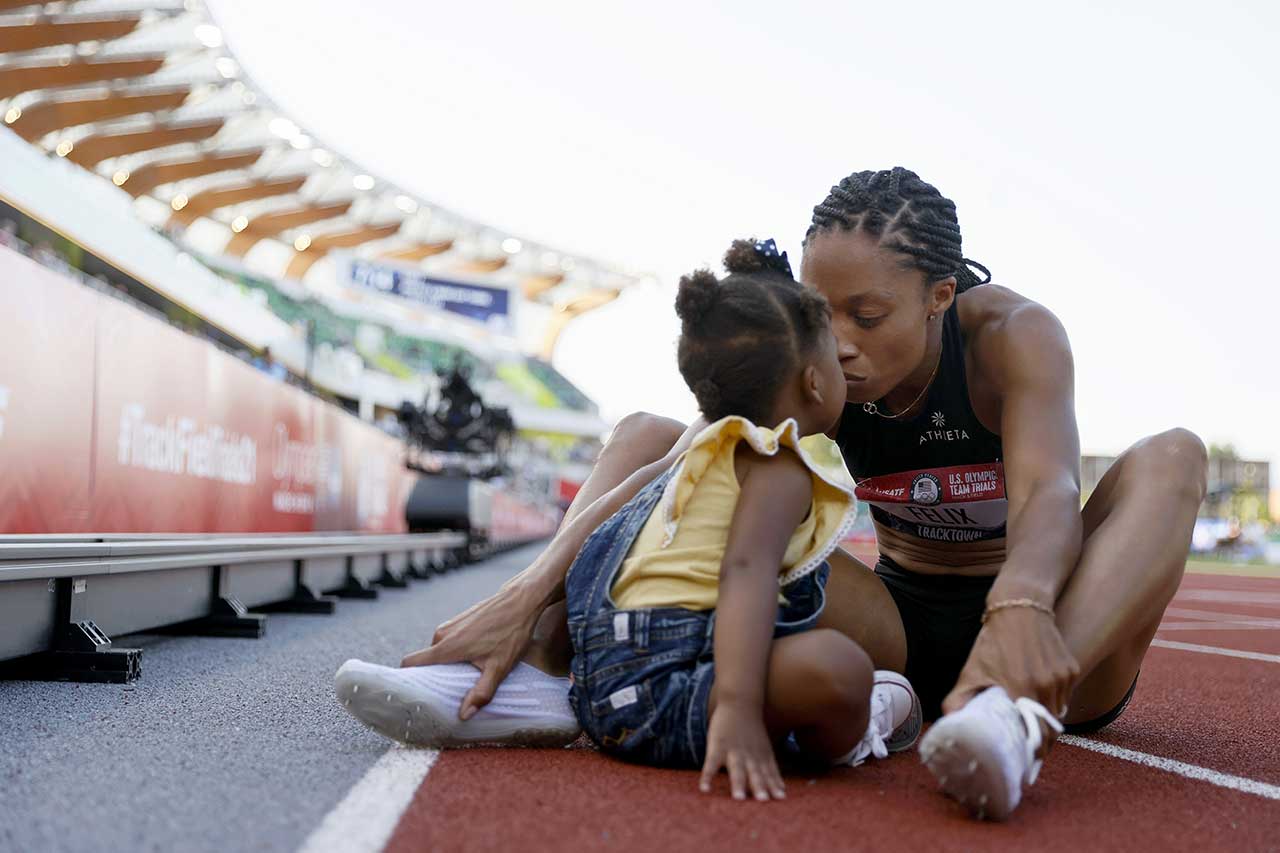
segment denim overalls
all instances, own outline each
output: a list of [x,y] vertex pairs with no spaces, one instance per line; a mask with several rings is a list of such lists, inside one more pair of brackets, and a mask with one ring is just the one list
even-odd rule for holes
[[[657,505],[674,469],[659,476],[590,535],[570,568],[565,581],[569,629],[574,650],[570,702],[583,728],[602,750],[625,759],[652,765],[701,767],[705,754],[708,720],[708,701],[714,678],[713,637],[716,611],[697,611],[681,608],[617,609],[610,594],[614,579],[633,543]],[[817,570],[781,589],[788,603],[779,606],[774,638],[813,628],[824,605],[828,564],[824,561]]]

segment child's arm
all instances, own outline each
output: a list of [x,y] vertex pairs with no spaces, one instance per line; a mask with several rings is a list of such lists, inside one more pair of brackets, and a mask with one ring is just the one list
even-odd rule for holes
[[714,643],[715,683],[706,757],[700,782],[703,791],[709,790],[712,777],[723,767],[728,768],[733,797],[743,799],[747,783],[758,800],[784,796],[782,782],[763,717],[767,669],[778,602],[778,579],[788,542],[810,507],[812,496],[811,475],[790,450],[784,449],[771,458],[739,453],[737,464],[742,483],[721,568]]

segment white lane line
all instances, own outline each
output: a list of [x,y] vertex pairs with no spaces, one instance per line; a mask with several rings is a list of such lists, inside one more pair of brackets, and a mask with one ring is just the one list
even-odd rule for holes
[[1217,611],[1170,606],[1165,611],[1166,617],[1174,617],[1186,619],[1201,619],[1211,622],[1239,622],[1280,628],[1280,619],[1250,614],[1240,614]]
[[1069,735],[1061,735],[1059,741],[1106,755],[1179,775],[1188,778],[1207,782],[1222,787],[1256,795],[1273,800],[1280,800],[1280,786],[1218,772],[1207,768],[1120,747],[1111,744]]
[[439,750],[411,749],[398,746],[390,748],[351,789],[346,796],[325,818],[299,849],[299,853],[378,853],[385,847],[405,810],[439,755]]
[[1160,631],[1276,631],[1280,626],[1247,624],[1242,622],[1214,622],[1195,621],[1191,622],[1161,622]]
[[1197,644],[1155,639],[1150,645],[1158,647],[1211,654],[1276,663],[1280,663],[1280,655],[1237,650]]
[[1280,593],[1266,593],[1241,591],[1206,589],[1179,590],[1174,600],[1205,601],[1223,603],[1234,603],[1264,606],[1280,604]]

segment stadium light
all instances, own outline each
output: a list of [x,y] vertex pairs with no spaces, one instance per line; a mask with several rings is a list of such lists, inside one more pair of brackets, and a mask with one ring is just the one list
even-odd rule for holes
[[238,64],[234,59],[224,56],[215,60],[215,67],[222,77],[228,79],[232,79],[238,76],[239,72],[239,68]]
[[64,139],[59,142],[55,150],[56,154],[60,157],[65,157],[74,149],[74,145],[69,139]]
[[113,183],[117,186],[123,186],[129,179],[131,173],[127,170],[122,169],[115,172],[112,177]]
[[200,24],[194,28],[193,32],[197,40],[206,47],[211,48],[217,48],[222,46],[223,42],[223,37],[219,28],[211,24]]
[[300,133],[291,139],[290,143],[293,148],[299,150],[305,150],[311,148],[312,144],[312,139],[307,134]]
[[247,227],[248,223],[247,217],[243,215],[239,215],[231,222],[231,229],[236,233],[240,233]]
[[418,209],[418,205],[416,201],[404,195],[398,195],[395,199],[396,206],[402,211],[408,214],[414,214]]
[[278,117],[270,121],[268,128],[271,133],[283,139],[291,139],[295,137],[300,133],[300,129],[295,123],[288,119],[283,117]]
[[304,233],[295,238],[293,245],[296,251],[301,252],[306,250],[312,245],[312,240],[310,236]]
[[184,194],[180,193],[174,197],[171,202],[171,207],[176,211],[181,211],[188,204],[189,198]]
[[12,124],[18,120],[21,117],[22,113],[21,109],[15,106],[8,109],[4,117],[5,124]]
[[366,174],[357,174],[352,181],[353,185],[356,189],[363,190],[369,190],[373,188],[375,184],[374,178]]
[[509,254],[516,254],[520,252],[523,246],[522,242],[518,239],[513,237],[508,237],[502,241],[502,249]]

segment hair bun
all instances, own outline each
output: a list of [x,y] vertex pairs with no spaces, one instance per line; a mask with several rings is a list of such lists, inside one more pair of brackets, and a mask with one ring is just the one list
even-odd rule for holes
[[759,272],[767,268],[767,261],[757,249],[756,240],[738,239],[733,241],[730,247],[726,252],[723,259],[724,267],[729,274],[747,274]]
[[775,240],[740,240],[733,241],[724,258],[724,266],[729,274],[745,274],[772,273],[795,279],[786,252],[779,252]]
[[680,280],[675,305],[677,314],[685,324],[696,327],[702,324],[708,314],[714,307],[720,296],[720,283],[710,271],[703,269],[684,276]]

